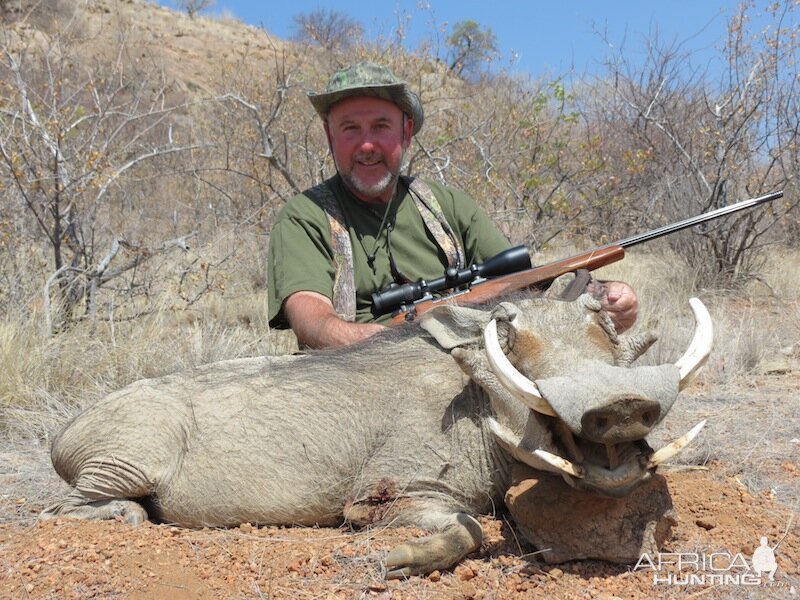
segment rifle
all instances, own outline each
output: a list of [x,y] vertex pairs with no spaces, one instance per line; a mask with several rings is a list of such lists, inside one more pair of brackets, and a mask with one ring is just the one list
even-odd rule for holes
[[[517,246],[502,252],[480,265],[474,265],[462,270],[448,268],[443,277],[430,281],[422,280],[401,285],[393,284],[379,292],[372,294],[373,314],[377,316],[393,312],[392,325],[410,320],[441,303],[453,303],[463,305],[476,305],[513,292],[528,288],[547,289],[555,279],[565,274],[582,269],[590,271],[624,259],[625,249],[711,220],[781,198],[784,191],[778,191],[759,197],[742,201],[640,234],[629,237],[591,251],[532,268],[526,246]],[[456,288],[463,288],[439,297],[434,297],[434,293]]]

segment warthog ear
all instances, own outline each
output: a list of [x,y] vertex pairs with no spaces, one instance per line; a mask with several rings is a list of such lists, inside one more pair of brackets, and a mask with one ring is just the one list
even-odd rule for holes
[[575,302],[580,305],[589,310],[593,312],[599,312],[601,309],[601,304],[599,299],[594,297],[593,295],[587,292],[581,295]]
[[425,313],[420,319],[420,327],[432,335],[443,348],[449,350],[479,341],[487,324],[492,318],[502,321],[512,320],[516,314],[516,308],[511,303],[502,303],[490,313],[482,310],[453,305],[442,305],[434,308]]
[[618,366],[629,367],[656,342],[658,338],[654,333],[648,331],[637,335],[620,336],[618,348],[614,351]]
[[465,345],[477,340],[481,334],[483,329],[490,319],[489,314],[481,310],[452,305],[442,305],[427,311],[420,319],[420,327],[432,335],[440,346],[448,350]]

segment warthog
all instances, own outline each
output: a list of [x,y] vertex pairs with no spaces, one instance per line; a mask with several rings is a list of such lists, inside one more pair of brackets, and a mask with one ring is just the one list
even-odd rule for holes
[[690,441],[682,438],[654,454],[643,437],[664,417],[681,389],[693,376],[710,352],[710,317],[700,301],[692,300],[698,327],[688,352],[674,365],[630,366],[655,340],[654,335],[619,336],[596,300],[586,294],[573,303],[539,299],[503,302],[489,311],[444,305],[428,312],[414,325],[345,349],[300,356],[225,361],[184,373],[133,383],[92,406],[68,423],[53,440],[52,460],[56,470],[75,490],[43,514],[101,519],[123,517],[134,524],[151,517],[183,526],[232,526],[245,522],[266,525],[411,525],[430,530],[432,535],[401,544],[390,551],[384,561],[389,578],[448,568],[481,545],[482,530],[475,516],[501,504],[514,460],[562,475],[571,485],[619,496],[649,477],[657,465]]

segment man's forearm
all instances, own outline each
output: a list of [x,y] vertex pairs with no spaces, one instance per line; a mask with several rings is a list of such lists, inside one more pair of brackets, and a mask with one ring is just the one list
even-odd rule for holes
[[323,295],[313,292],[304,291],[293,294],[284,301],[284,311],[291,326],[300,343],[313,348],[321,348],[343,346],[363,340],[385,329],[383,325],[360,323],[353,323],[342,320],[337,314],[330,300]]

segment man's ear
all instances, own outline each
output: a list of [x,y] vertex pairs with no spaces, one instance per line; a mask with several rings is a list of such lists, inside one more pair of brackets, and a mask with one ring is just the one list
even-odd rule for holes
[[328,123],[327,118],[323,120],[323,126],[326,136],[330,152],[333,154],[332,138],[331,136],[330,129]]
[[410,147],[413,134],[413,129],[414,125],[413,118],[407,115],[403,120],[404,127],[403,128],[403,142],[404,148]]
[[434,337],[440,346],[448,350],[477,341],[491,318],[490,314],[481,310],[453,305],[442,305],[425,312],[420,319],[420,326]]

